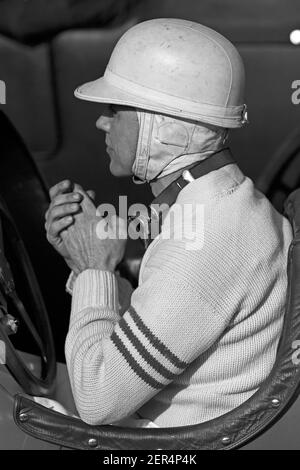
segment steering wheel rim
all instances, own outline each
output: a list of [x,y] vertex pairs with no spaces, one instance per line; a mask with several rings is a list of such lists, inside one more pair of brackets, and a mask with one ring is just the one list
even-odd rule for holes
[[[55,385],[56,371],[56,362],[54,342],[50,323],[48,315],[36,277],[29,257],[24,244],[15,224],[3,200],[0,197],[0,222],[3,232],[7,234],[7,239],[9,243],[14,251],[15,257],[21,270],[27,285],[29,295],[33,306],[32,313],[38,327],[38,332],[35,328],[18,296],[14,293],[10,281],[4,287],[4,297],[11,296],[16,308],[27,325],[29,331],[34,338],[39,347],[41,353],[42,365],[41,378],[34,376],[10,340],[9,336],[0,322],[0,340],[5,342],[6,356],[5,365],[15,379],[20,385],[26,394],[38,396],[49,396],[53,391]],[[1,275],[1,286],[3,291],[3,276]],[[4,266],[0,267],[2,273]]]
[[297,170],[299,166],[300,150],[300,130],[297,126],[286,138],[276,151],[272,157],[256,183],[257,188],[265,194],[280,213],[283,211],[283,204],[286,199],[295,189],[299,187],[300,181],[300,174]]

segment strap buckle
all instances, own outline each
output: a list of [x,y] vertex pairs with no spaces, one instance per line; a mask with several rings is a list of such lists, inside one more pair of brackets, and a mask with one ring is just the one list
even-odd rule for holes
[[245,105],[244,103],[243,108],[241,116],[241,121],[242,125],[248,124],[249,123],[248,116],[248,109],[246,103]]

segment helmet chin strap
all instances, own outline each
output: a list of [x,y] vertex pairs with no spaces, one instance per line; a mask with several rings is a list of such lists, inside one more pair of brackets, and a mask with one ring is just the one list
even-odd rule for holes
[[137,146],[136,157],[132,168],[133,176],[133,181],[137,184],[141,184],[161,178],[202,160],[206,159],[212,154],[225,147],[225,143],[228,136],[228,130],[220,127],[158,114],[152,112],[136,109],[139,123],[139,133]]
[[136,110],[139,123],[139,133],[136,153],[136,157],[132,168],[133,174],[133,180],[135,184],[143,184],[149,182],[146,178],[148,166],[148,162],[150,157],[151,141],[153,132],[154,118],[154,113],[144,112],[145,111]]

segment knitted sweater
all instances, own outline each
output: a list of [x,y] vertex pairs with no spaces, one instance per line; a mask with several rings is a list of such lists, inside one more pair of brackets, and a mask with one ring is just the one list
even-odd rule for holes
[[197,249],[188,249],[189,235],[200,229],[193,218],[186,224],[183,238],[163,236],[169,230],[174,236],[174,225],[171,221],[173,205],[164,222],[162,232],[149,246],[142,261],[138,288],[132,293],[130,306],[121,317],[119,308],[120,284],[115,274],[106,271],[86,270],[79,275],[74,283],[69,332],[66,341],[65,353],[75,401],[81,418],[91,424],[114,423],[138,411],[139,416],[150,420],[160,427],[190,425],[206,421],[228,412],[249,398],[269,374],[274,362],[284,314],[287,282],[286,269],[288,248],[292,238],[292,232],[289,222],[279,214],[234,163],[191,182],[178,194],[177,205],[191,204],[196,211],[196,204],[204,208],[202,242]]

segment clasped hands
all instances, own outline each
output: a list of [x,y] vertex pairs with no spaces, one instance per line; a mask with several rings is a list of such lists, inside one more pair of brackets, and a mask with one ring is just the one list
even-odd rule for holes
[[[95,269],[113,272],[124,256],[127,234],[127,222],[117,216],[104,219],[98,215],[94,200],[94,191],[84,191],[82,187],[69,181],[65,180],[52,187],[49,192],[51,201],[49,208],[45,215],[45,227],[48,240],[63,258],[76,275],[87,269]],[[107,234],[106,238],[98,236],[97,225],[100,221]]]

